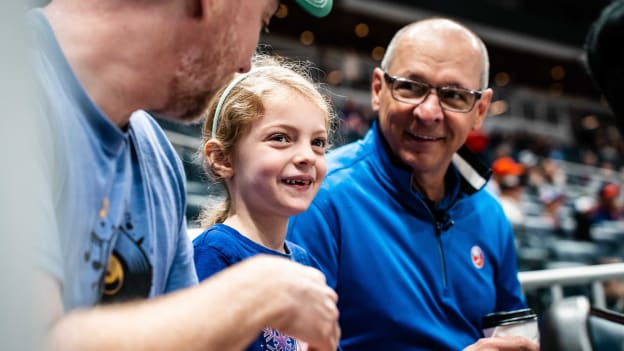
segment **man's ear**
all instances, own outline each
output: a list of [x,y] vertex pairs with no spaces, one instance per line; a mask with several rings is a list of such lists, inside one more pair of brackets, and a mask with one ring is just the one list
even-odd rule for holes
[[481,128],[489,110],[493,93],[492,88],[484,89],[481,98],[477,102],[475,107],[476,111],[476,119],[472,129],[475,130]]
[[234,175],[234,171],[232,165],[229,155],[226,152],[221,142],[213,139],[208,141],[204,146],[204,154],[210,168],[215,175],[224,179],[229,179]]
[[380,101],[380,96],[383,85],[384,75],[383,71],[378,67],[373,70],[373,74],[371,82],[371,107],[373,111],[379,111]]

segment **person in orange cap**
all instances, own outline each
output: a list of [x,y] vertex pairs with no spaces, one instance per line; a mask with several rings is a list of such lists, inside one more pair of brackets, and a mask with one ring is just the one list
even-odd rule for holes
[[497,196],[500,196],[501,192],[501,184],[515,185],[520,182],[520,176],[525,173],[525,166],[517,162],[511,157],[505,156],[497,159],[492,163],[492,178],[488,184],[488,189]]
[[619,198],[620,194],[620,187],[614,183],[607,183],[601,187],[598,193],[598,204],[592,218],[592,223],[598,223],[604,221],[612,221],[622,219],[622,206]]
[[500,157],[492,165],[492,169],[493,173],[491,183],[498,187],[498,195],[499,201],[507,217],[514,227],[523,223],[525,216],[520,204],[520,201],[524,190],[522,177],[526,171],[524,165],[516,162],[510,157]]

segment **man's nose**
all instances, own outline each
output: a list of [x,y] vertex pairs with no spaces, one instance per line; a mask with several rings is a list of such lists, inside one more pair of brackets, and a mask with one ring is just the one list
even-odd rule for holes
[[238,69],[238,73],[246,73],[250,71],[251,69],[251,60],[248,61]]
[[418,118],[424,121],[436,121],[441,120],[444,116],[443,111],[441,107],[439,97],[435,89],[431,89],[429,93],[421,103],[417,105],[413,112]]

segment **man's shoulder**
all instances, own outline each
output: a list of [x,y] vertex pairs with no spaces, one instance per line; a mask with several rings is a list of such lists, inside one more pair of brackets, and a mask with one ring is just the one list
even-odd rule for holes
[[327,167],[328,171],[326,176],[326,180],[338,180],[356,171],[367,163],[372,153],[371,146],[366,143],[362,140],[344,145],[336,149],[329,152],[327,156]]
[[141,110],[139,110],[134,112],[131,116],[130,125],[133,131],[139,136],[143,138],[147,138],[152,139],[159,142],[167,140],[164,131],[152,116],[148,112]]
[[493,208],[502,208],[501,205],[500,198],[489,191],[484,187],[485,188],[480,189],[477,193],[479,197],[477,200],[478,201],[485,203],[485,205],[490,207]]
[[340,202],[343,197],[342,195],[349,196],[366,187],[363,184],[371,181],[370,160],[371,151],[356,142],[341,147],[331,152],[327,158],[328,172],[317,194],[313,203],[321,207],[325,207],[331,202]]
[[139,162],[142,166],[142,172],[145,180],[150,186],[151,191],[163,193],[175,189],[175,193],[180,202],[179,204],[180,208],[185,207],[186,195],[186,188],[184,167],[178,154],[163,130],[155,120],[154,118],[144,111],[138,111],[133,113],[130,122],[131,142],[136,151],[136,156]]
[[140,110],[133,113],[130,120],[131,129],[139,148],[140,156],[144,157],[149,153],[148,157],[161,158],[165,158],[177,167],[181,167],[181,163],[173,146],[169,140],[165,132],[151,115],[147,112]]
[[291,241],[286,240],[285,244],[291,252],[291,256],[294,261],[308,266],[313,266],[318,268],[316,264],[312,261],[308,251],[301,246]]
[[470,211],[488,215],[483,217],[491,223],[499,221],[505,221],[506,219],[500,200],[484,187],[465,199],[467,207],[470,208]]

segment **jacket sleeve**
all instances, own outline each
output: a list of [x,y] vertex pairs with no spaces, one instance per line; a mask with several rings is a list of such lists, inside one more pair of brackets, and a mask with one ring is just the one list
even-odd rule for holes
[[287,238],[307,250],[310,255],[318,264],[321,270],[325,275],[329,286],[335,289],[339,268],[339,262],[338,260],[340,247],[339,240],[339,228],[337,223],[335,214],[330,203],[319,198],[317,194],[317,199],[312,203],[308,210],[299,215],[292,218],[289,223]]

